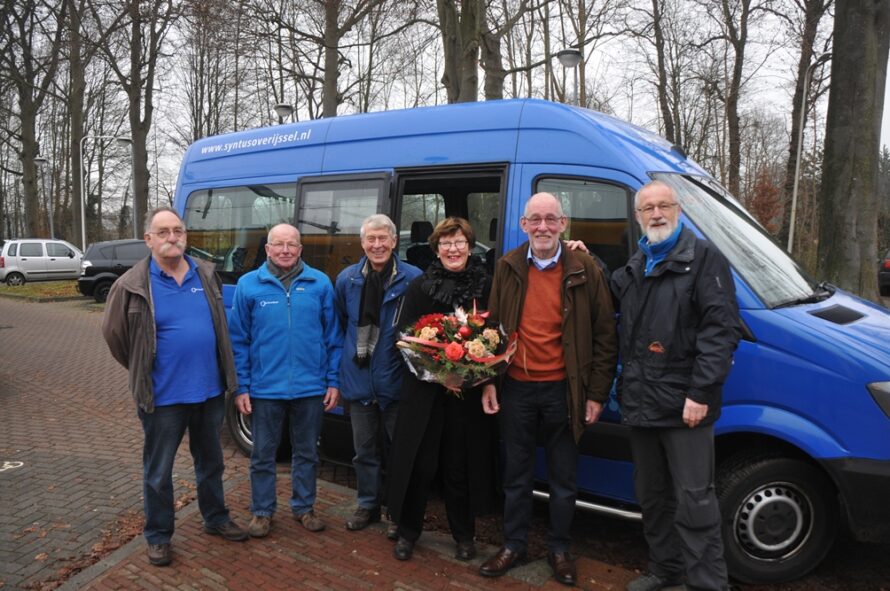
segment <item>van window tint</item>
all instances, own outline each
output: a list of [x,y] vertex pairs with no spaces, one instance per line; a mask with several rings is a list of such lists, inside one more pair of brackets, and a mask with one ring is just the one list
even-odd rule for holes
[[11,243],[8,248],[7,251],[7,256],[15,256],[17,255],[18,245],[17,243]]
[[502,170],[478,172],[453,171],[425,176],[418,175],[406,176],[400,181],[400,213],[398,224],[400,231],[398,250],[400,258],[424,270],[437,257],[429,247],[428,238],[435,226],[447,217],[461,217],[468,220],[474,231],[476,244],[472,254],[484,261],[493,269],[497,246],[497,232],[501,198]]
[[337,181],[308,182],[301,185],[301,193],[296,226],[300,230],[303,247],[302,258],[310,265],[325,272],[333,281],[344,268],[359,261],[363,254],[360,238],[361,223],[367,217],[377,212],[384,189],[384,180],[380,179],[348,179]]
[[55,257],[67,257],[74,254],[69,248],[62,244],[54,243],[46,243],[46,248],[48,256]]
[[35,257],[43,257],[43,247],[41,243],[22,243],[20,248],[20,252],[19,256],[26,257],[26,256]]
[[629,257],[630,251],[629,203],[632,196],[629,190],[623,187],[597,181],[583,179],[543,178],[538,181],[535,192],[550,192],[559,198],[568,221],[563,238],[583,241],[591,253],[596,255],[611,272],[624,265]]
[[189,195],[185,207],[184,218],[188,232],[187,239],[190,255],[213,262],[224,283],[235,283],[241,275],[258,267],[266,260],[264,247],[269,229],[277,223],[285,222],[292,223],[296,197],[296,185],[292,183],[281,184],[226,187],[195,191]]

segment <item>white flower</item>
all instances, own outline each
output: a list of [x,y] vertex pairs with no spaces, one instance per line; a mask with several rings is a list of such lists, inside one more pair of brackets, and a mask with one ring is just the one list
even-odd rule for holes
[[485,356],[488,352],[484,343],[482,343],[480,339],[476,339],[469,342],[465,345],[470,355],[477,357],[481,357]]
[[486,340],[493,346],[499,345],[500,339],[499,334],[497,330],[492,328],[486,328],[483,332],[482,336]]
[[430,326],[426,326],[421,329],[419,336],[421,339],[430,341],[435,340],[439,330],[435,327]]

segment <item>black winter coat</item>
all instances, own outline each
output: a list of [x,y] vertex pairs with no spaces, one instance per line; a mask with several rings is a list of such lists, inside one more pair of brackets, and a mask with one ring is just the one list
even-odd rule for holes
[[722,404],[722,387],[732,366],[732,358],[741,334],[739,317],[733,281],[728,262],[711,243],[699,239],[687,228],[683,228],[674,249],[653,270],[650,276],[645,276],[645,255],[640,249],[630,258],[626,266],[615,271],[611,279],[611,288],[620,305],[619,344],[622,369],[618,384],[618,393],[623,423],[631,426],[654,427],[683,426],[682,414],[686,398],[708,405],[708,413],[701,425],[710,425],[719,418]]

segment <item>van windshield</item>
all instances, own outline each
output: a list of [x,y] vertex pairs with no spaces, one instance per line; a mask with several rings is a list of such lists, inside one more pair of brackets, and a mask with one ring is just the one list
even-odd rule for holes
[[785,251],[781,248],[761,225],[722,187],[712,179],[687,175],[656,173],[652,177],[672,186],[677,194],[683,211],[700,230],[707,239],[714,243],[727,258],[732,266],[768,308],[773,308],[817,299],[823,291]]

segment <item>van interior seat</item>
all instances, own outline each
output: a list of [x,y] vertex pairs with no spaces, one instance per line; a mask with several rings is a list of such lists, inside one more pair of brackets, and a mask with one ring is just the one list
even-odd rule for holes
[[412,246],[408,247],[405,254],[407,262],[423,270],[425,270],[436,258],[428,243],[429,238],[433,231],[433,227],[431,222],[424,220],[412,222],[410,232],[410,239]]

